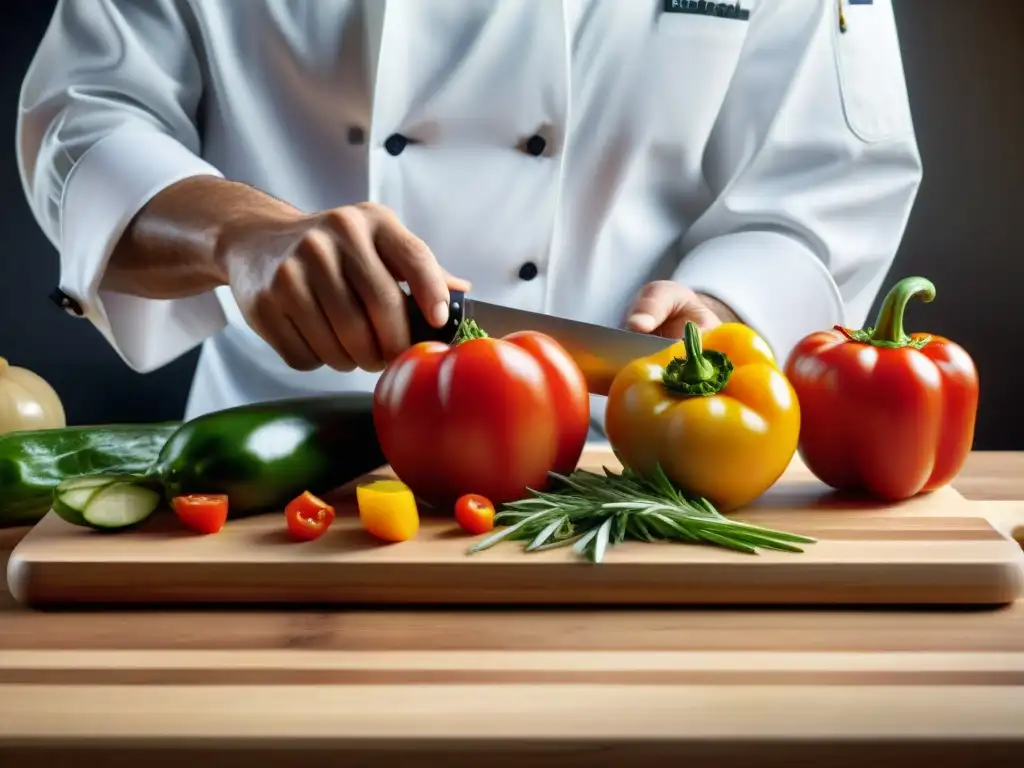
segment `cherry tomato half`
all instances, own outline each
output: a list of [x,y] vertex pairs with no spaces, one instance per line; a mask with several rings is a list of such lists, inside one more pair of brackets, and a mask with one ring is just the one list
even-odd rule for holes
[[455,504],[455,518],[459,525],[467,532],[474,535],[485,533],[494,529],[495,508],[491,501],[481,495],[473,494],[467,494],[460,497]]
[[227,520],[229,508],[228,496],[223,494],[194,494],[174,497],[172,505],[176,515],[185,526],[201,534],[214,534],[222,530]]
[[323,535],[333,522],[335,518],[335,509],[314,495],[307,491],[288,503],[285,509],[285,513],[289,535],[296,541],[310,541],[318,538]]

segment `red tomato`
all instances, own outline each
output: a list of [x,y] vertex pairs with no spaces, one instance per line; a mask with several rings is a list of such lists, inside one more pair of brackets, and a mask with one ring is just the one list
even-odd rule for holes
[[475,338],[452,346],[435,342],[418,343],[391,362],[380,378],[374,393],[373,417],[382,452],[399,478],[427,503],[445,507],[464,494],[476,492],[499,504],[526,496],[527,488],[542,489],[549,484],[548,472],[568,473],[575,469],[587,437],[590,416],[589,397],[583,373],[566,351],[549,336],[533,332],[520,332],[501,338]]
[[465,494],[457,500],[455,506],[455,518],[459,525],[467,532],[473,535],[483,534],[494,529],[495,506],[485,497],[475,494]]
[[310,541],[318,538],[323,535],[333,522],[335,518],[335,512],[334,508],[307,491],[288,503],[285,509],[285,513],[288,531],[291,537],[297,541]]
[[201,494],[194,494],[174,497],[172,501],[172,506],[176,515],[185,526],[201,534],[214,534],[220,532],[226,523],[229,509],[228,495],[219,494],[211,495]]

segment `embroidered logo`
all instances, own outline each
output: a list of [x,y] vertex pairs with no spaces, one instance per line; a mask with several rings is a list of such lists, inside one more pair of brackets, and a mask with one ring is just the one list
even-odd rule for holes
[[750,16],[750,9],[742,8],[739,0],[735,2],[715,2],[707,0],[664,0],[663,11],[669,13],[681,13],[699,15],[707,15],[721,18],[748,21]]

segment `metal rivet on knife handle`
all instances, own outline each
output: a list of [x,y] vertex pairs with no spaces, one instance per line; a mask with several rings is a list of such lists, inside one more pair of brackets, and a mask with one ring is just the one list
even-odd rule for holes
[[463,292],[455,290],[450,290],[449,317],[448,321],[442,328],[436,328],[431,325],[422,312],[412,294],[407,294],[406,301],[411,343],[415,344],[426,341],[439,341],[445,343],[452,343],[455,339],[464,316],[465,310],[465,296]]

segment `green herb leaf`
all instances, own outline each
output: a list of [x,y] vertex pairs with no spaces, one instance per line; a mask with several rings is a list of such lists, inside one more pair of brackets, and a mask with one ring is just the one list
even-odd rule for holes
[[602,474],[580,469],[567,476],[551,473],[554,490],[542,491],[529,490],[530,497],[504,505],[495,518],[495,523],[506,527],[488,536],[469,549],[470,554],[485,550],[503,541],[526,541],[526,552],[539,552],[571,545],[575,554],[595,563],[603,562],[609,548],[628,540],[647,542],[670,542],[713,545],[748,554],[755,554],[761,549],[794,552],[803,552],[799,544],[815,543],[814,539],[796,534],[759,527],[724,517],[707,499],[688,497],[659,466],[648,478],[626,469],[618,473],[604,466]]

